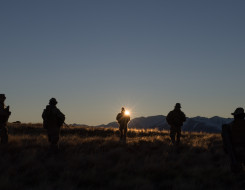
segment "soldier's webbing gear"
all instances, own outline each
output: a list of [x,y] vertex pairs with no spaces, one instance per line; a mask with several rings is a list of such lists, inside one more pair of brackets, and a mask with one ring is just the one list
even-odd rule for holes
[[184,113],[180,110],[172,110],[174,111],[170,111],[166,118],[167,121],[169,125],[178,126],[182,126],[184,121],[186,121],[186,118]]
[[62,126],[63,122],[64,124],[65,119],[65,115],[55,106],[48,105],[44,110],[42,116],[42,117],[44,121],[44,128],[51,127],[51,128],[57,126]]
[[167,114],[166,120],[170,126],[170,137],[173,144],[175,144],[175,138],[177,135],[177,145],[180,141],[181,133],[181,126],[182,126],[184,121],[186,121],[186,117],[184,113],[180,110],[179,109],[175,109],[171,111]]
[[65,120],[65,115],[54,105],[48,105],[44,110],[42,115],[43,121],[43,127],[47,130],[49,142],[54,145],[55,144],[57,144],[59,140],[60,130],[60,129],[63,124]]

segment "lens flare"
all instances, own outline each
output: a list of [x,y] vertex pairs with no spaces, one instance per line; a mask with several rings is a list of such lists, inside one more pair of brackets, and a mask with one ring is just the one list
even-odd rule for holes
[[126,110],[125,113],[126,115],[130,115],[130,111]]

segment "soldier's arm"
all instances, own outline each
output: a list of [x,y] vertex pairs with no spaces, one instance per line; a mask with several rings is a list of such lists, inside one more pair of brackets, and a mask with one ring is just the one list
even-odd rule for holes
[[56,112],[57,110],[57,116],[60,118],[65,120],[65,115],[57,108]]
[[184,121],[186,121],[186,117],[184,113]]
[[183,120],[185,123],[186,119],[186,116],[182,111],[183,115]]
[[42,119],[44,120],[46,116],[46,109],[44,109],[42,115]]

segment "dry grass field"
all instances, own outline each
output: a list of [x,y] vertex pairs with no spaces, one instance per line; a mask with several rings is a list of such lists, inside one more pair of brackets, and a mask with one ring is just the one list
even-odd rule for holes
[[220,134],[184,133],[182,139],[181,145],[177,147],[171,145],[168,131],[146,130],[139,130],[129,129],[127,144],[119,142],[119,132],[115,129],[93,128],[63,128],[61,134],[60,149],[57,153],[50,151],[45,131],[40,124],[29,124],[13,125],[9,124],[9,145],[0,145],[0,190],[15,190],[26,189],[42,190],[85,189],[138,189],[142,190],[161,189],[213,189],[217,190],[230,189],[245,189],[245,177],[244,173],[236,175],[230,172],[228,156],[224,154]]

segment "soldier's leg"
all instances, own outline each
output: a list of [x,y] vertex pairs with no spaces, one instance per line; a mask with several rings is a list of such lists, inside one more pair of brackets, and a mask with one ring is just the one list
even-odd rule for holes
[[242,164],[244,164],[245,162],[245,148],[242,146],[234,148],[235,155],[237,159],[238,163],[238,168],[241,169],[242,169]]
[[52,130],[52,134],[50,136],[50,147],[52,152],[56,153],[58,151],[59,147],[59,142],[58,144],[59,140],[59,138],[60,132],[59,134],[59,129],[55,128],[53,129]]
[[127,126],[124,127],[124,132],[123,136],[124,140],[126,140],[127,134]]
[[176,130],[177,134],[177,144],[181,143],[180,142],[181,132],[181,127],[177,127],[177,132]]
[[52,129],[49,129],[48,127],[47,131],[47,135],[49,143],[52,144],[51,141],[52,143]]
[[6,125],[2,125],[0,128],[1,143],[2,144],[7,144],[8,142],[8,130]]
[[60,135],[60,128],[55,128],[54,134],[53,137],[53,141],[52,139],[53,143],[53,144],[57,144],[57,146],[59,141]]
[[170,129],[170,137],[173,144],[175,143],[175,139],[176,131],[174,126],[171,126]]
[[223,143],[223,148],[225,153],[230,154],[228,153],[228,149],[229,143],[227,142],[231,141],[229,139],[230,133],[229,135],[230,131],[230,128],[229,130],[230,126],[225,124],[226,125],[222,125],[222,130],[221,134]]
[[234,172],[235,172],[239,171],[241,167],[237,159],[235,150],[233,146],[232,145],[230,134],[230,126],[228,125],[223,125],[222,128],[222,138],[225,152],[229,155],[230,161],[231,170]]
[[47,131],[48,135],[48,139],[51,145],[52,144],[57,144],[59,139],[59,131],[55,128],[49,128]]
[[57,135],[55,135],[51,137],[51,144],[56,145],[54,144],[58,144],[59,138],[59,136]]
[[123,127],[120,125],[119,129],[120,133],[120,139],[123,139]]
[[234,148],[233,151],[234,149],[234,153],[236,160],[236,162],[231,162],[230,167],[231,165],[231,171],[235,173],[243,171],[242,170],[242,157],[241,157],[242,155],[240,151],[241,149]]

